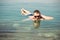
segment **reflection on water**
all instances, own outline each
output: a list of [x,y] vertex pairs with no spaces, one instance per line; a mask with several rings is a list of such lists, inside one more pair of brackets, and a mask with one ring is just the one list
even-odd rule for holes
[[35,20],[33,24],[35,28],[39,28],[40,26],[40,21],[42,20]]
[[[36,26],[39,28],[35,29],[32,24],[34,23],[30,24],[29,24],[26,22],[26,24],[25,23],[15,22],[2,22],[4,23],[0,23],[0,40],[59,40],[60,38],[60,30],[55,29],[51,28],[42,28],[40,24],[38,25],[40,26]],[[27,24],[29,25],[25,25]],[[29,21],[29,23],[30,23],[30,22]],[[23,25],[22,26],[22,24],[23,24]],[[44,27],[45,27],[45,26],[44,25]]]
[[[34,28],[33,25],[32,25],[33,23],[29,24],[30,22],[25,22],[25,23],[22,22],[21,24],[20,22],[2,22],[2,23],[0,23],[0,40],[60,40],[60,30],[59,29],[51,28],[50,27],[53,27],[53,25],[52,26],[50,26],[50,23],[48,27],[46,27],[47,24],[45,23],[45,26],[44,25],[42,26],[40,25],[40,21],[39,21],[39,26],[36,26],[36,27],[39,27],[37,29]],[[41,23],[43,22],[41,21]],[[46,27],[45,29],[44,27]],[[35,21],[36,22],[36,21]],[[53,22],[52,22],[53,23]],[[28,25],[27,24],[28,24]],[[44,27],[43,26],[44,26]],[[43,27],[43,28],[42,27]]]

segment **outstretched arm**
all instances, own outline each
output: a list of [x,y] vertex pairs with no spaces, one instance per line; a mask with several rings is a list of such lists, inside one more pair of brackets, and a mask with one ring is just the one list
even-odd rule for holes
[[46,16],[41,14],[42,17],[46,20],[50,20],[54,19],[54,18],[50,16]]

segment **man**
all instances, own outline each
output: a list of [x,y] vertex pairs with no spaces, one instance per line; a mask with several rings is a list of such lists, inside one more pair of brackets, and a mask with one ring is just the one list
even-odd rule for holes
[[[42,20],[50,20],[55,19],[53,17],[42,15],[39,10],[35,10],[33,14],[29,11],[22,8],[21,10],[21,14],[27,16],[32,20],[34,21],[35,19],[34,15],[35,16],[40,15],[40,17],[43,17],[39,19]],[[36,16],[36,18],[37,18],[37,17]]]
[[46,16],[41,14],[39,10],[35,10],[33,14],[31,13],[29,13],[31,12],[24,9],[21,9],[22,15],[28,16],[30,19],[34,21],[34,27],[37,28],[40,26],[40,20],[50,20],[54,18],[52,17]]

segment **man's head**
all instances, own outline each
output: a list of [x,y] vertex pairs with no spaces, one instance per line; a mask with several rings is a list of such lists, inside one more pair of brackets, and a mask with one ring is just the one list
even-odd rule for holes
[[39,16],[40,15],[40,11],[39,10],[35,10],[34,12],[34,16]]

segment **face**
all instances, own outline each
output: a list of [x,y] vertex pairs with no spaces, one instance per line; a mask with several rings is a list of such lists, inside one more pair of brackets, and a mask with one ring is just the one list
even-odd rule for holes
[[34,13],[34,17],[37,18],[39,18],[40,13],[39,15],[39,13]]

